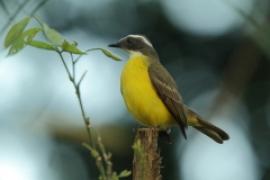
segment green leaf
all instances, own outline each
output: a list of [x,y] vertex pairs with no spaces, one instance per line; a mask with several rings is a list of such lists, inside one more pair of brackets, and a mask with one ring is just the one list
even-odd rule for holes
[[8,53],[8,57],[9,55],[13,55],[17,53],[25,47],[25,45],[23,37],[19,37],[11,46]]
[[119,178],[123,178],[127,177],[131,175],[131,171],[125,170],[124,170],[119,174]]
[[29,29],[24,32],[23,33],[24,40],[27,42],[25,43],[27,43],[33,40],[33,39],[37,34],[37,33],[41,31],[41,28],[36,27],[34,28]]
[[27,43],[27,44],[34,47],[47,50],[51,50],[56,51],[57,49],[52,45],[48,43],[40,41],[33,40]]
[[65,39],[61,34],[54,29],[50,28],[47,24],[43,23],[42,26],[44,33],[45,36],[48,40],[50,42],[54,45],[57,46],[62,46],[63,42],[64,44]]
[[90,49],[85,52],[88,52],[98,50],[99,50],[106,56],[116,61],[121,61],[121,58],[116,55],[115,55],[110,51],[106,49],[102,48],[92,48],[94,49]]
[[11,45],[11,47],[10,47],[8,55],[13,55],[17,53],[24,48],[26,44],[30,44],[30,43],[32,40],[41,29],[39,28],[32,28],[22,33],[22,35],[15,39]]
[[121,58],[115,55],[110,51],[106,49],[100,48],[100,50],[101,50],[103,54],[112,59],[116,61],[121,61]]
[[110,178],[113,180],[119,180],[120,177],[119,176],[116,172],[113,172]]
[[12,45],[12,43],[21,36],[25,28],[29,22],[30,21],[30,17],[26,17],[24,18],[20,21],[12,26],[8,32],[5,39],[4,43],[4,47],[6,48]]
[[80,54],[81,55],[86,54],[86,53],[77,48],[76,44],[71,44],[65,40],[63,44],[62,43],[62,47],[63,51],[69,52],[75,54]]

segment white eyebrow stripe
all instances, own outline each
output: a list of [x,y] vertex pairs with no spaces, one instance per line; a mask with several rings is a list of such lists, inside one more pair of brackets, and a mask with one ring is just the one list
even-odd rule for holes
[[151,47],[153,47],[150,41],[148,40],[144,37],[140,35],[129,35],[129,37],[138,38],[142,39],[144,43],[150,46]]

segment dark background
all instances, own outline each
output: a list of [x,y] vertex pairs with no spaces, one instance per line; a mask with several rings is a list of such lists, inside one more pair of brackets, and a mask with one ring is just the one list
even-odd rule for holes
[[[216,0],[166,0],[90,0],[60,0],[35,1],[27,0],[0,0],[0,38],[2,42],[10,25],[25,16],[33,13],[42,19],[69,39],[78,42],[80,48],[104,47],[128,34],[144,34],[149,38],[159,53],[161,60],[176,80],[185,102],[206,119],[227,131],[232,139],[222,145],[217,144],[192,128],[188,129],[188,141],[183,140],[178,129],[173,129],[173,144],[169,145],[161,139],[160,148],[163,159],[162,175],[165,180],[177,179],[190,180],[270,180],[270,112],[269,94],[270,86],[270,60],[270,42],[269,13],[270,5],[267,0],[244,0],[238,1]],[[54,180],[97,179],[97,171],[93,160],[86,149],[80,143],[86,140],[86,134],[73,89],[56,54],[28,47],[16,56],[6,57],[7,52],[1,44],[0,54],[0,180],[37,180],[50,179]],[[112,152],[114,170],[132,169],[132,142],[138,125],[128,113],[123,103],[119,88],[120,73],[125,61],[119,62],[112,61],[98,52],[92,52],[81,61],[79,69],[82,73],[86,68],[89,72],[82,86],[83,100],[93,125],[102,136],[106,148]],[[126,60],[127,54],[119,50],[110,49]],[[38,8],[40,2],[45,4]],[[254,21],[259,25],[254,27]]]

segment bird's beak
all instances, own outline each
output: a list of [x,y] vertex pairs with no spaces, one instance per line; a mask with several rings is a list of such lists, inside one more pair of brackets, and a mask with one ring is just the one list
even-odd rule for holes
[[120,47],[120,43],[118,42],[116,43],[107,45],[110,47],[119,48]]

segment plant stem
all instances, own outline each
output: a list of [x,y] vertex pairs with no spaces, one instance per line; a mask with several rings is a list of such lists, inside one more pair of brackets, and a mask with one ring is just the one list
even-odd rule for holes
[[75,74],[76,62],[75,63],[73,55],[71,52],[70,54],[72,62],[72,74],[74,79],[76,79],[76,72]]
[[92,143],[93,146],[93,142],[91,138],[91,132],[90,128],[91,128],[89,117],[86,115],[84,106],[83,105],[80,91],[80,87],[75,84],[77,83],[72,82],[76,92],[77,97],[81,111],[82,116],[86,127],[87,135],[88,133],[89,143]]
[[88,143],[84,143],[83,145],[88,149],[89,149],[93,157],[95,158],[97,167],[100,173],[99,179],[102,180],[113,180],[116,175],[112,168],[113,164],[112,165],[111,158],[112,156],[110,152],[107,152],[103,144],[100,136],[98,135],[94,137],[95,133],[90,133],[92,132],[90,131],[95,129],[91,129],[90,119],[87,115],[83,104],[81,95],[80,86],[87,72],[86,70],[76,81],[76,65],[79,61],[81,56],[80,56],[75,59],[74,58],[72,53],[70,53],[71,61],[71,65],[70,69],[69,67],[63,56],[64,52],[60,50],[56,50],[56,51],[60,57],[61,61],[68,76],[68,77],[72,84],[74,88],[81,112],[82,117],[84,121],[88,137]]
[[22,4],[21,3],[15,11],[14,11],[15,13],[10,17],[8,21],[3,27],[0,32],[1,35],[9,26],[12,22],[23,9],[31,0],[25,0]]
[[63,64],[65,69],[70,81],[72,82],[75,81],[69,69],[67,64],[66,63],[62,54],[64,52],[60,51],[57,51],[57,52],[59,55],[61,59],[62,64]]
[[112,168],[111,156],[112,156],[110,152],[107,152],[102,142],[102,140],[100,136],[98,136],[97,139],[97,143],[102,155],[103,163],[106,164],[106,177],[112,177],[113,173]]
[[34,16],[37,11],[49,1],[47,0],[44,0],[40,1],[37,5],[32,11],[30,14],[30,16]]
[[77,83],[75,78],[76,76],[76,63],[73,58],[73,56],[71,53],[72,61],[72,72],[70,71],[66,62],[65,61],[62,53],[64,52],[60,51],[56,51],[59,55],[62,63],[64,66],[66,72],[75,90],[76,96],[79,103],[80,108],[82,117],[84,121],[88,137],[89,144],[91,144],[93,148],[94,146],[95,148],[95,143],[94,143],[92,138],[91,131],[90,119],[86,114],[84,106],[82,101],[80,87],[81,82],[83,79],[85,75],[85,73],[82,75],[79,81],[79,83]]
[[0,4],[2,8],[5,12],[8,17],[10,14],[10,13],[4,1],[5,0],[0,0]]

